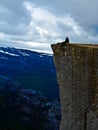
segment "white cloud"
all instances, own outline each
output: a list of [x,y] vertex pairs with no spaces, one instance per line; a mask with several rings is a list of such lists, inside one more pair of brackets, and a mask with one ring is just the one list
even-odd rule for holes
[[62,0],[64,1],[56,0],[27,0],[29,1],[23,0],[19,0],[15,1],[11,0],[10,1],[6,0],[1,0],[0,3],[0,44],[1,46],[3,42],[4,43],[8,46],[22,47],[27,48],[38,50],[47,51],[51,52],[50,44],[64,40],[67,35],[69,37],[71,42],[80,42],[97,43],[98,41],[98,24],[97,11],[98,13],[97,4],[98,4],[97,0],[89,0],[91,1],[85,0],[80,1],[76,0]]

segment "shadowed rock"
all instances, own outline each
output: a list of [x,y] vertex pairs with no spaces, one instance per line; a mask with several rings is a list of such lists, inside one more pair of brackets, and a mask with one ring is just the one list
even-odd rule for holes
[[[9,122],[13,122],[13,120],[16,120],[16,124],[18,122],[28,128],[25,130],[32,130],[30,129],[39,130],[59,130],[59,128],[61,113],[60,104],[58,100],[53,102],[48,102],[47,98],[42,95],[42,93],[31,89],[23,89],[19,83],[15,82],[11,79],[7,77],[3,76],[0,76],[0,130],[2,130],[2,125],[5,124],[6,126],[6,122],[11,121]],[[13,125],[12,127],[12,128],[14,129]]]

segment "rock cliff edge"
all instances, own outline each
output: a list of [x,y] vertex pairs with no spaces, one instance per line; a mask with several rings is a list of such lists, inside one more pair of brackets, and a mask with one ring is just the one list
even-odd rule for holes
[[60,130],[98,130],[98,45],[90,44],[73,44],[63,45],[62,43],[59,43],[51,45],[52,48],[54,53],[54,60],[56,68],[57,76],[59,87],[60,93],[60,97],[62,109],[62,118],[61,123]]

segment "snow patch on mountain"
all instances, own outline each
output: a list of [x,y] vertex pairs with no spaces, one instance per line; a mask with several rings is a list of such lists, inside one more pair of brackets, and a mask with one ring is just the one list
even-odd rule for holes
[[7,52],[7,51],[0,50],[0,52],[8,55],[15,56],[19,56],[19,55]]
[[23,52],[22,53],[19,49],[19,53],[23,55],[24,56],[29,56],[31,55]]
[[44,53],[42,54],[40,55],[42,56],[54,56],[51,54]]
[[5,57],[0,57],[2,59],[7,59],[5,60],[9,59]]

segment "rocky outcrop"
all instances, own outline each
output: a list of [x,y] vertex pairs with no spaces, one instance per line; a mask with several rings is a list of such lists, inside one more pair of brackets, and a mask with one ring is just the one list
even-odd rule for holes
[[58,81],[59,85],[60,93],[60,97],[62,109],[62,117],[60,129],[63,130],[98,130],[98,45],[84,44],[75,44],[63,45],[62,47],[62,43],[60,43],[52,45],[52,47],[54,54],[54,60],[56,68]]
[[[25,126],[25,129],[23,128],[25,130],[59,130],[60,118],[61,116],[60,105],[59,101],[48,102],[47,98],[42,95],[42,93],[36,91],[31,89],[23,89],[21,85],[19,83],[12,81],[13,80],[9,78],[4,76],[0,76],[0,130],[8,130],[14,129],[15,126],[10,126],[10,129],[9,126],[9,122],[13,122],[13,119],[17,125],[17,123],[19,123],[23,126]],[[21,127],[16,128],[20,130],[21,130]],[[5,129],[4,128],[5,126]]]

